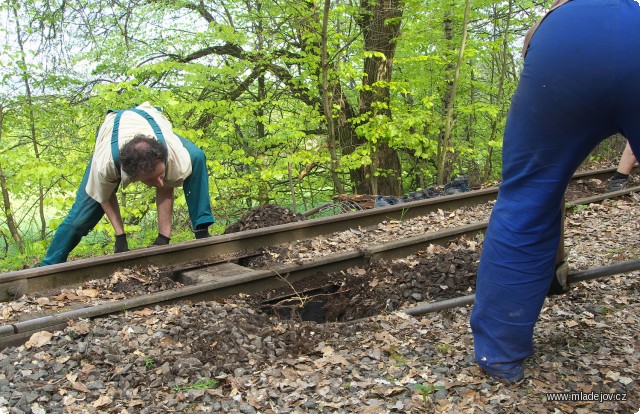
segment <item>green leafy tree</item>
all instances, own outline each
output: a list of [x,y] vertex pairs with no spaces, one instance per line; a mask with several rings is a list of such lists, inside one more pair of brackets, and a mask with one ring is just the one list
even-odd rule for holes
[[[203,149],[207,156],[212,201],[219,231],[256,205],[275,203],[302,210],[328,201],[335,193],[347,192],[395,195],[447,181],[457,174],[468,173],[477,181],[498,179],[504,122],[521,64],[519,41],[548,4],[534,2],[473,0],[463,3],[440,0],[366,0],[356,3],[339,0],[210,0],[151,1],[59,0],[44,2],[11,0],[0,5],[3,24],[0,30],[8,41],[2,52],[0,102],[3,106],[0,188],[3,192],[2,228],[6,256],[28,264],[43,254],[49,238],[70,207],[94,146],[95,133],[108,109],[122,109],[147,101],[162,107],[177,131]],[[153,193],[136,184],[120,194],[127,232],[132,234],[131,247],[146,246],[155,237]],[[105,218],[74,252],[79,257],[111,251],[112,228]],[[192,238],[186,205],[179,193],[176,197],[173,240]]]

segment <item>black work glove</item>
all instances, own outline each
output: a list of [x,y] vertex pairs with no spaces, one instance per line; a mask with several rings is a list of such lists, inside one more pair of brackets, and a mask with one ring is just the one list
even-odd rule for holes
[[120,234],[122,235],[117,235],[115,236],[115,240],[114,253],[120,253],[129,251],[128,244],[126,236],[126,234]]
[[168,245],[170,241],[170,238],[159,233],[153,244],[154,245],[159,246],[164,245]]
[[555,274],[548,292],[547,296],[559,295],[567,293],[570,289],[568,277],[568,269],[567,256],[559,263],[557,265],[556,263]]

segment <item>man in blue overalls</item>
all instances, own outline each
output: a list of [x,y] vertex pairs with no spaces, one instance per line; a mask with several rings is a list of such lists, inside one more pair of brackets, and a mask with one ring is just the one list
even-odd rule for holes
[[491,377],[508,383],[519,382],[524,377],[524,360],[533,354],[533,329],[554,279],[557,253],[560,244],[564,192],[574,172],[594,148],[603,140],[617,133],[626,137],[635,154],[640,154],[640,2],[636,0],[556,0],[551,9],[525,43],[526,56],[518,87],[513,97],[504,135],[502,181],[486,234],[478,271],[475,303],[471,318],[476,360],[480,367]]
[[154,245],[168,244],[171,236],[174,192],[174,187],[183,186],[190,217],[196,238],[209,237],[208,228],[214,221],[210,205],[205,154],[192,143],[173,132],[171,124],[158,109],[146,102],[129,110],[109,112],[97,134],[95,150],[82,180],[73,206],[57,230],[41,265],[48,265],[65,262],[69,254],[105,214],[113,226],[116,237],[114,253],[128,251],[128,245],[116,193],[120,182],[124,190],[131,182],[137,181],[156,188],[156,200],[158,216],[158,235]]

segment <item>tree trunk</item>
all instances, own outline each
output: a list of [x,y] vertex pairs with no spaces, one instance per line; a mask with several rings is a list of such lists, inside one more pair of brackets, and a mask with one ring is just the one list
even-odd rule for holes
[[[257,78],[257,102],[260,103],[255,111],[255,115],[257,122],[256,140],[263,143],[266,136],[266,126],[264,122],[265,114],[263,104],[267,98],[264,74],[260,74]],[[257,181],[258,192],[257,197],[260,206],[265,206],[270,202],[269,191],[266,181],[261,179]],[[257,36],[256,50],[261,52],[264,48],[264,37],[265,35],[263,25],[261,21],[256,21],[254,30]],[[267,150],[263,147],[258,152],[253,155],[256,157],[263,157]],[[258,1],[255,5],[258,12],[261,10],[262,4]],[[266,162],[260,162],[261,168],[270,168]]]
[[[509,56],[509,45],[508,41],[513,5],[513,1],[509,1],[508,8],[508,13],[504,22],[502,45],[498,63],[499,68],[496,97],[495,105],[500,107],[500,116],[495,117],[491,123],[491,129],[489,138],[489,142],[494,142],[497,132],[498,121],[504,112],[503,104],[504,106],[504,85],[507,69],[507,60]],[[492,161],[493,155],[493,150],[490,146],[485,162],[484,171],[484,177],[486,178],[490,177],[493,169],[493,165]]]
[[[2,205],[7,224],[12,237],[19,249],[21,253],[25,253],[25,247],[23,239],[20,234],[12,212],[11,201],[4,172],[0,164],[0,190],[2,194],[3,205]],[[2,141],[2,137],[4,114],[4,109],[2,105],[0,105],[0,142]]]
[[336,144],[337,140],[333,112],[333,95],[329,90],[329,71],[330,67],[327,50],[328,46],[328,23],[331,0],[325,0],[324,4],[321,37],[321,96],[324,116],[327,124],[328,141],[327,141],[331,159],[331,175],[334,187],[336,193],[341,194],[345,192],[337,171],[339,163],[337,153]]
[[[35,117],[33,107],[33,100],[29,78],[27,71],[27,63],[25,59],[26,52],[24,46],[22,38],[20,22],[15,3],[12,8],[16,22],[16,37],[20,50],[20,57],[22,65],[22,76],[25,86],[27,110],[29,122],[30,136],[34,150],[34,155],[36,160],[40,160],[40,152],[36,136]],[[38,191],[39,193],[38,208],[41,226],[40,231],[40,237],[44,240],[46,236],[46,218],[44,210],[44,189],[42,179],[38,179]]]
[[[396,40],[399,34],[404,3],[400,0],[361,0],[362,17],[358,21],[364,35],[364,47],[366,52],[372,52],[365,57],[364,68],[363,86],[359,102],[360,114],[367,114],[371,116],[382,115],[391,120],[389,83],[391,82],[393,65],[396,48]],[[361,167],[360,175],[363,179],[358,185],[358,192],[364,194],[401,195],[401,169],[399,157],[396,151],[385,142],[371,143],[372,166]]]
[[292,166],[290,162],[288,164],[288,177],[289,189],[292,201],[292,210],[294,214],[298,213],[297,209],[297,205],[295,188],[293,180]]
[[[463,61],[463,57],[466,44],[468,20],[469,18],[470,0],[466,0],[462,31],[462,36],[453,78],[446,94],[446,102],[444,124],[444,129],[441,140],[438,147],[437,172],[437,184],[444,184],[446,162],[447,164],[447,157],[451,142],[451,138],[454,121],[454,110],[456,94],[460,76],[460,72]],[[451,29],[450,25],[445,30]]]

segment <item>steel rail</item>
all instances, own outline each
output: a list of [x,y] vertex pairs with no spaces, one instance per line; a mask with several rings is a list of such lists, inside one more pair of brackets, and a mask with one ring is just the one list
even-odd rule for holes
[[[488,222],[480,222],[472,224],[411,237],[343,253],[339,253],[322,257],[303,265],[289,265],[267,270],[253,270],[239,266],[235,273],[215,277],[215,271],[210,271],[211,263],[201,268],[181,269],[173,271],[173,277],[179,280],[201,280],[197,284],[147,295],[115,301],[39,318],[17,322],[8,325],[0,326],[0,349],[10,345],[14,345],[25,342],[33,333],[44,330],[55,330],[64,328],[69,320],[100,317],[113,313],[158,305],[164,305],[188,300],[193,301],[210,300],[217,297],[223,297],[239,293],[251,293],[286,285],[290,283],[321,272],[333,272],[356,266],[363,266],[369,263],[372,258],[382,258],[391,259],[406,256],[423,249],[429,244],[444,244],[462,237],[472,237],[485,231]],[[640,269],[640,260],[616,264],[612,266],[569,274],[569,283],[574,283],[600,277],[633,271]],[[427,304],[403,310],[407,314],[416,315],[473,304],[475,296],[470,295]],[[207,281],[207,272],[214,276],[211,281]]]
[[[0,349],[24,343],[34,333],[45,330],[51,331],[64,329],[70,321],[86,318],[96,318],[126,311],[131,311],[151,306],[165,305],[188,301],[206,301],[239,293],[250,293],[287,285],[301,279],[320,272],[333,272],[356,266],[365,266],[374,258],[383,257],[389,259],[403,257],[423,249],[428,244],[444,244],[457,237],[472,236],[486,227],[486,223],[477,223],[460,228],[413,237],[403,240],[376,245],[369,248],[326,256],[302,265],[288,265],[269,270],[253,270],[244,268],[238,273],[195,285],[111,302],[0,326]],[[640,270],[640,260],[632,260],[603,267],[570,273],[568,279],[570,284]],[[424,304],[400,310],[412,316],[419,316],[434,312],[474,304],[475,294]],[[197,269],[183,272],[176,276],[189,278],[204,270]]]
[[[567,278],[570,284],[574,284],[580,282],[627,273],[640,270],[640,260],[630,260],[632,261],[619,262],[612,265],[582,271],[570,272]],[[433,312],[469,305],[474,303],[475,299],[475,294],[468,295],[441,301],[419,305],[414,307],[404,309],[401,311],[413,316],[418,316]]]
[[[56,288],[78,286],[87,281],[105,277],[120,268],[152,265],[160,268],[177,267],[202,260],[223,262],[228,257],[244,252],[292,241],[305,239],[353,228],[364,228],[376,225],[385,220],[399,220],[426,215],[437,210],[451,210],[461,207],[481,204],[495,199],[498,188],[493,187],[485,189],[382,207],[264,228],[169,245],[138,249],[129,252],[77,260],[50,266],[32,268],[0,274],[0,301],[5,301],[21,295]],[[586,179],[607,179],[616,169],[610,168],[592,172],[576,173],[572,179],[576,181]],[[601,199],[623,195],[635,190],[640,192],[640,186],[595,197]]]
[[9,300],[16,296],[55,288],[80,285],[89,280],[105,277],[120,268],[152,265],[159,268],[174,267],[204,260],[225,261],[226,257],[261,248],[351,229],[374,226],[386,220],[399,220],[422,216],[441,209],[447,210],[487,202],[494,199],[497,189],[490,188],[475,191],[399,204],[391,206],[347,213],[234,233],[169,245],[138,249],[128,252],[77,260],[54,265],[16,271],[0,274],[0,301]]
[[104,317],[109,314],[152,306],[188,301],[205,301],[240,293],[252,293],[283,286],[321,272],[334,272],[357,266],[365,266],[374,258],[384,258],[389,259],[403,257],[424,249],[429,244],[437,244],[444,245],[454,239],[462,237],[471,237],[484,231],[486,223],[482,222],[447,230],[420,235],[356,250],[324,256],[301,265],[287,265],[265,270],[253,270],[239,266],[230,274],[216,274],[216,265],[176,272],[173,276],[176,280],[199,279],[200,283],[179,288],[106,303],[0,326],[0,349],[7,346],[19,344],[25,341],[35,332],[46,330],[50,331],[64,328],[68,321],[84,318]]

